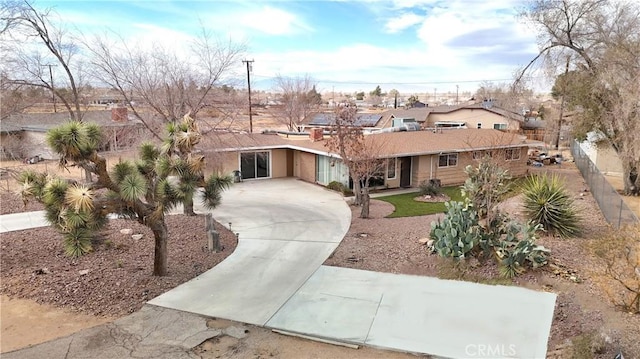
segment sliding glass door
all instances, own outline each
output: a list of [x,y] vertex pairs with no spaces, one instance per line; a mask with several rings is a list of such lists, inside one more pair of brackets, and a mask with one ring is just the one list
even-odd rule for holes
[[262,152],[246,152],[240,154],[240,168],[243,179],[264,178],[270,177],[270,154],[267,150]]

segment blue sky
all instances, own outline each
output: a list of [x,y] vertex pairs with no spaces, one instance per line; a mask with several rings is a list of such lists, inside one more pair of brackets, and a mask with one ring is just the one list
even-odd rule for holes
[[[169,47],[185,43],[204,26],[221,38],[246,43],[247,49],[246,58],[253,59],[252,83],[255,88],[269,90],[274,76],[301,76],[307,74],[316,80],[320,91],[371,91],[378,83],[385,92],[395,87],[403,92],[442,92],[459,90],[475,90],[481,81],[507,82],[518,67],[527,63],[537,53],[535,31],[516,17],[517,9],[523,5],[522,0],[457,0],[263,1],[249,0],[227,1],[68,1],[38,1],[36,7],[54,7],[66,25],[78,27],[86,34],[104,32],[107,28],[132,41],[157,42]],[[243,79],[242,62],[237,69],[239,78]]]

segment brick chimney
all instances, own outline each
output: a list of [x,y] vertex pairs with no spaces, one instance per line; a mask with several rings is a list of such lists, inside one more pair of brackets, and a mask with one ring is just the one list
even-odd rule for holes
[[113,107],[111,111],[111,117],[112,121],[117,122],[124,122],[128,121],[128,111],[126,107]]
[[310,140],[313,142],[322,141],[323,139],[323,129],[321,128],[312,128],[311,127],[309,137],[310,135]]

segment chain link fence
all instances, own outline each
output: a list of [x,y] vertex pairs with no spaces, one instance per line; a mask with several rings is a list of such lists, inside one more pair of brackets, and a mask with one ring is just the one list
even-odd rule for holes
[[640,223],[640,221],[637,216],[627,205],[623,200],[622,196],[616,191],[582,149],[577,141],[573,141],[571,145],[571,152],[574,158],[575,163],[589,187],[591,192],[608,223],[617,228],[626,225],[631,225]]

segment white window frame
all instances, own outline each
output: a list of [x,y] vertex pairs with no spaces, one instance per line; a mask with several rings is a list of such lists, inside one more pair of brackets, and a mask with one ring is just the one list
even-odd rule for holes
[[[395,157],[393,158],[388,158],[387,161],[387,169],[386,167],[387,174],[386,178],[389,179],[396,179],[397,177],[397,158]],[[389,170],[391,167],[391,163],[393,163],[393,176],[389,176],[390,171]]]
[[508,128],[508,124],[502,123],[495,123],[493,126],[494,129],[499,130],[506,130]]
[[[459,159],[458,153],[442,153],[444,154],[440,154],[438,160],[438,168],[442,168],[457,167]],[[447,164],[446,166],[442,166],[440,163],[440,158],[444,156],[447,156]],[[449,157],[451,156],[455,156],[455,165],[450,165],[450,161]]]

